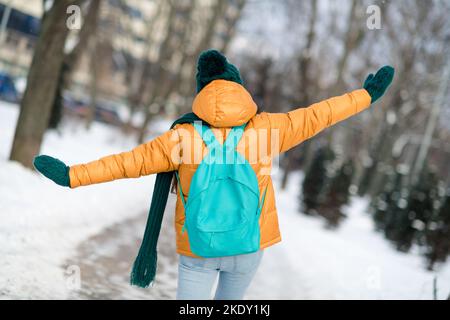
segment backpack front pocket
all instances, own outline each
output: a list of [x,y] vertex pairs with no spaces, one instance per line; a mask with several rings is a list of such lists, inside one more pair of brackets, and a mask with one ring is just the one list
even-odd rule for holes
[[226,210],[226,211],[218,209],[216,210],[206,211],[202,210],[198,213],[196,226],[198,230],[205,232],[225,232],[235,230],[243,227],[248,221],[244,214],[245,210]]

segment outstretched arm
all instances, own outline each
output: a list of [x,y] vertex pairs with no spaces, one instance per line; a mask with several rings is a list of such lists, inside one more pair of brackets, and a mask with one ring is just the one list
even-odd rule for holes
[[172,159],[172,150],[179,142],[179,136],[175,129],[169,131],[149,142],[141,145],[128,152],[107,156],[85,164],[80,164],[68,167],[61,161],[50,156],[42,155],[35,158],[34,163],[35,168],[45,176],[60,185],[74,188],[87,185],[101,183],[124,178],[135,178],[160,172],[164,172],[176,170],[178,166],[176,159]]
[[284,152],[315,135],[324,129],[331,126],[356,114],[367,108],[382,96],[392,81],[394,73],[394,69],[389,66],[385,66],[378,71],[375,76],[371,73],[366,80],[362,89],[356,90],[341,96],[331,98],[312,105],[306,108],[300,108],[287,113],[268,113],[266,114],[270,123],[270,128],[278,131],[279,147],[279,152]]

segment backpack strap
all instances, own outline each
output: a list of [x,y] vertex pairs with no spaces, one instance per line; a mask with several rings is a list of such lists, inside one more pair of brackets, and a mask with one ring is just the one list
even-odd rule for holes
[[214,134],[211,129],[207,126],[196,121],[193,123],[194,127],[199,134],[206,145],[210,151],[221,146],[221,145],[217,140]]
[[[184,193],[183,192],[179,175],[178,171],[175,171],[175,175],[177,180],[177,186],[179,187],[180,197],[181,198],[185,213],[186,216],[186,201],[184,197]],[[182,229],[181,233],[183,234],[185,232],[186,228],[185,223],[183,223]]]
[[267,186],[264,190],[262,197],[262,198],[259,203],[257,215],[259,216],[260,215],[262,210],[265,203],[265,201],[267,190],[268,187]]
[[230,148],[234,150],[237,146],[243,135],[245,127],[246,127],[247,123],[241,124],[243,125],[233,127],[228,135],[227,139],[225,140],[224,147],[226,147]]
[[177,184],[179,187],[181,200],[182,200],[183,207],[186,209],[186,202],[184,196],[184,194],[182,188],[180,179],[178,171],[175,171],[175,175],[177,180]]

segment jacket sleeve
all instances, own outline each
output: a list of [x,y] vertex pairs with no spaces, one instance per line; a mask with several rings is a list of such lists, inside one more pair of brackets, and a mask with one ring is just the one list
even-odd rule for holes
[[371,97],[365,89],[360,89],[340,96],[334,97],[314,104],[306,108],[300,108],[287,113],[267,113],[270,124],[271,134],[277,133],[278,137],[278,152],[284,152],[304,141],[312,137],[324,129],[331,126],[356,114],[370,106],[371,102]]
[[111,181],[126,178],[135,178],[156,173],[177,170],[179,162],[179,153],[177,147],[179,143],[179,135],[176,129],[172,129],[153,140],[139,146],[130,151],[107,156],[88,163],[71,166],[69,171],[70,181],[70,187],[72,188]]

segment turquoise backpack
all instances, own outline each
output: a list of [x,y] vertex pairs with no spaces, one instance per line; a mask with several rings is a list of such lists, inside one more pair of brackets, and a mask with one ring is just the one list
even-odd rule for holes
[[257,178],[256,174],[246,159],[235,150],[243,134],[246,124],[232,128],[223,145],[218,142],[210,128],[195,121],[193,125],[207,147],[208,151],[192,177],[188,200],[184,199],[178,172],[176,174],[183,204],[185,209],[185,220],[182,233],[187,229],[191,251],[195,254],[202,257],[219,257],[249,253],[259,251],[260,237],[259,218],[264,201],[267,188],[264,190],[261,201]]

